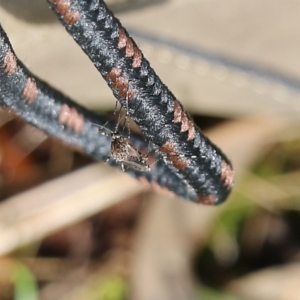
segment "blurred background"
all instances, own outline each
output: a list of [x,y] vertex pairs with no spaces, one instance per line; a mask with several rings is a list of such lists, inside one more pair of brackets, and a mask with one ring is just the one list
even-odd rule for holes
[[[227,201],[219,207],[206,207],[146,190],[132,178],[103,164],[97,163],[60,141],[48,137],[2,109],[0,115],[0,299],[64,299],[145,300],[226,299],[289,300],[300,299],[300,131],[300,71],[299,64],[300,42],[299,28],[300,2],[295,0],[245,0],[108,0],[108,4],[134,38],[157,73],[213,142],[225,152],[232,162],[236,173],[235,187]],[[105,115],[114,109],[115,100],[100,75],[58,22],[44,0],[0,0],[0,20],[18,56],[30,70],[83,105]]]

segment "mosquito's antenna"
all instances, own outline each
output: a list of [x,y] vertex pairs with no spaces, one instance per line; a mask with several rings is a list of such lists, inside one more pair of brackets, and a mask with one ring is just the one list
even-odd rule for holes
[[108,128],[104,126],[108,123],[108,121],[103,125],[101,125],[94,123],[91,122],[92,125],[96,127],[104,129],[110,132],[111,133],[113,133],[113,131],[112,131]]

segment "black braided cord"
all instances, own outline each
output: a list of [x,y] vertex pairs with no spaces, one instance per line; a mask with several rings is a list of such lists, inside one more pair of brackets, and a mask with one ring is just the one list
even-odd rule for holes
[[[77,104],[67,97],[33,75],[22,63],[16,56],[6,34],[0,24],[0,105],[17,115],[30,124],[42,130],[49,135],[58,138],[71,145],[82,150],[83,152],[100,161],[105,161],[110,154],[111,137],[98,134],[98,129],[93,124],[103,124],[107,123],[107,119],[92,112]],[[160,159],[151,172],[142,173],[128,168],[126,172],[145,183],[163,191],[170,192],[188,200],[194,200],[197,196],[195,191],[173,170]],[[131,133],[130,142],[138,149],[147,149],[148,143],[143,139]],[[115,130],[115,125],[109,123],[105,126],[111,131]],[[111,159],[109,164],[120,169],[120,165]]]
[[223,202],[229,194],[233,185],[234,175],[230,161],[226,157],[200,130],[184,110],[181,104],[158,77],[133,40],[105,4],[102,0],[47,0],[68,32],[72,35],[74,39],[91,60],[108,84],[117,99],[125,109],[128,103],[128,114],[139,126],[143,133],[159,150],[169,164],[194,190],[196,194],[194,201],[209,204],[217,204]]

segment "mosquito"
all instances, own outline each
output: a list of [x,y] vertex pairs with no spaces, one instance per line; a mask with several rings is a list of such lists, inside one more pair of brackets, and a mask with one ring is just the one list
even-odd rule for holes
[[142,172],[147,172],[151,171],[150,167],[148,164],[148,155],[140,152],[129,142],[128,138],[123,137],[117,132],[112,132],[111,135],[112,140],[111,145],[111,156],[108,157],[106,161],[108,161],[112,157],[116,161],[121,163],[122,170],[125,171],[125,165],[135,170]]
[[[137,149],[129,142],[130,136],[130,131],[127,117],[126,113],[125,120],[125,124],[127,128],[128,132],[128,137],[125,137],[120,134],[118,130],[121,118],[120,117],[120,112],[119,110],[118,120],[114,132],[105,127],[105,123],[104,125],[92,124],[99,127],[99,133],[103,135],[111,137],[111,141],[110,154],[107,158],[105,162],[107,163],[111,158],[117,162],[121,163],[121,167],[124,172],[126,167],[136,170],[142,172],[150,172],[151,169],[148,163],[148,155],[142,153]],[[110,132],[109,135],[106,131],[101,131],[100,127]],[[114,114],[116,113],[117,107],[117,102],[116,104]]]

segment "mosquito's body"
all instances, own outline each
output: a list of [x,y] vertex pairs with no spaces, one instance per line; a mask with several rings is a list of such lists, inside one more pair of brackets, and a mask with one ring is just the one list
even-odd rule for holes
[[[106,163],[112,158],[117,162],[121,163],[122,170],[125,171],[125,166],[141,172],[150,172],[151,169],[148,163],[148,155],[144,154],[139,151],[129,142],[130,136],[130,131],[128,111],[128,93],[126,96],[126,112],[124,125],[127,129],[128,133],[128,137],[123,137],[118,130],[120,124],[121,118],[121,106],[118,115],[118,120],[115,127],[114,132],[105,127],[108,122],[103,125],[93,124],[99,127],[99,133],[103,135],[109,136],[105,130],[108,130],[110,133],[111,141],[110,156],[106,159]],[[114,111],[114,115],[116,114],[118,105],[117,100]],[[104,129],[103,132],[100,128]]]
[[[125,166],[141,172],[150,172],[151,170],[148,164],[148,155],[144,154],[139,151],[129,142],[130,136],[130,130],[128,120],[128,116],[126,113],[125,120],[125,125],[128,131],[128,137],[124,137],[120,134],[118,130],[120,122],[120,113],[119,111],[118,120],[114,132],[105,127],[106,123],[103,125],[93,124],[100,128],[99,133],[103,135],[109,136],[111,137],[111,141],[110,156],[106,159],[106,163],[112,158],[117,162],[121,163],[122,170],[125,171]],[[114,112],[115,115],[117,109],[117,101]],[[110,134],[105,131],[109,130]]]
[[143,172],[148,172],[151,170],[148,164],[148,155],[144,154],[140,152],[129,142],[128,138],[123,137],[117,132],[112,132],[111,135],[112,140],[111,143],[111,156],[108,157],[106,161],[109,161],[110,158],[112,158],[116,161],[121,163],[122,170],[125,171],[125,166],[127,166],[138,171]]

